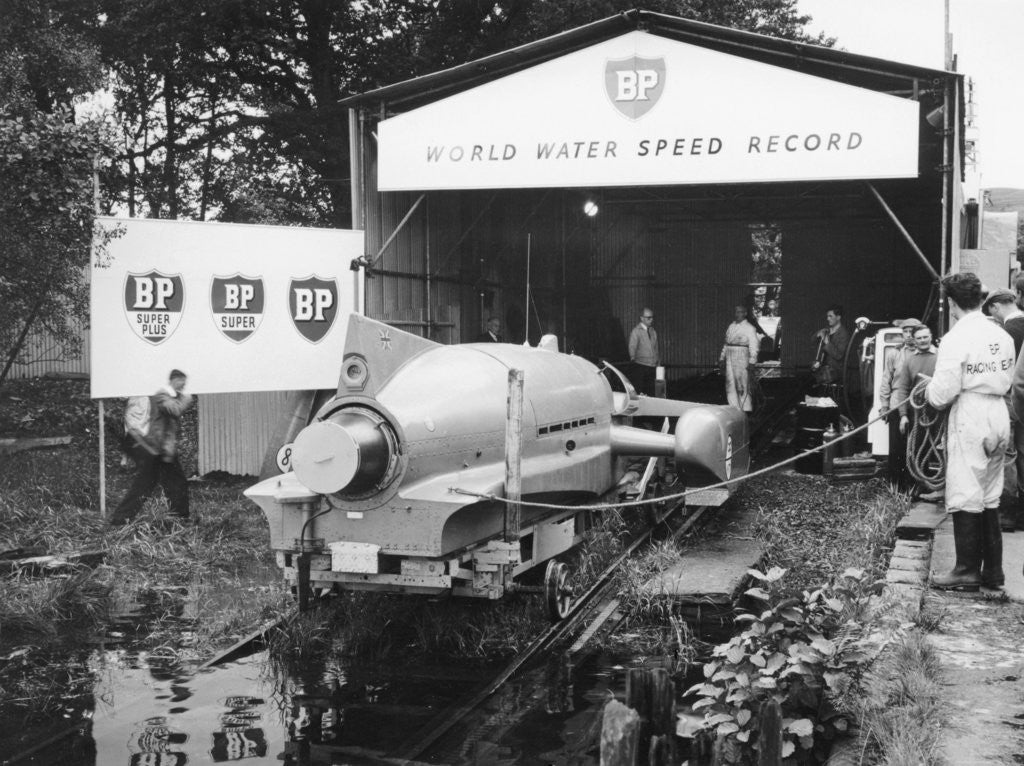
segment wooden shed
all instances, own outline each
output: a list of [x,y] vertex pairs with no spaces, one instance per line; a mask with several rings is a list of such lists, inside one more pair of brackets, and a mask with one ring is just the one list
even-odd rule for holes
[[469,63],[349,98],[353,169],[354,226],[366,231],[366,256],[352,266],[365,270],[365,314],[445,343],[473,340],[491,315],[501,318],[507,341],[519,342],[555,331],[564,348],[591,358],[625,361],[626,338],[643,306],[654,308],[669,382],[714,368],[733,305],[751,299],[779,337],[773,352],[785,373],[808,366],[815,352],[812,336],[832,303],[844,304],[848,326],[859,315],[878,321],[925,314],[942,325],[935,275],[957,268],[962,154],[963,76],[636,10]]

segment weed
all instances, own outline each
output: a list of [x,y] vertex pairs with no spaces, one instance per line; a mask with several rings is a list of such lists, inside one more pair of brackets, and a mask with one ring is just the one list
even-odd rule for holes
[[946,715],[941,703],[942,670],[938,654],[918,628],[904,635],[893,651],[884,655],[865,677],[862,694],[856,702],[855,711],[871,761],[898,766],[930,766],[941,762],[940,754],[935,749]]
[[859,636],[860,631],[844,620],[852,602],[870,600],[861,570],[848,570],[836,584],[781,600],[773,599],[768,590],[783,577],[785,570],[775,568],[765,573],[750,569],[750,574],[768,587],[750,588],[745,595],[768,606],[758,613],[743,614],[736,620],[744,626],[743,632],[713,649],[713,659],[704,666],[705,681],[688,690],[699,697],[693,709],[705,709],[705,724],[720,739],[733,745],[729,750],[735,754],[729,763],[745,764],[755,762],[762,705],[770,700],[779,704],[783,717],[783,759],[796,754],[799,760],[812,751],[822,761],[832,739],[849,728],[850,722],[835,699],[855,696],[866,658]]

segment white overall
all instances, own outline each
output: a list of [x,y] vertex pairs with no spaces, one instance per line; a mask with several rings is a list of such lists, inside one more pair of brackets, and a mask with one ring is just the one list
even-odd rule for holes
[[732,322],[726,330],[725,344],[720,355],[720,361],[725,361],[725,385],[728,404],[748,412],[752,411],[753,405],[750,387],[749,365],[756,364],[759,348],[759,341],[752,325],[748,321]]
[[997,508],[1003,484],[1003,459],[1010,435],[1009,419],[1004,397],[1009,388],[1015,361],[1014,343],[1010,335],[978,311],[964,315],[942,340],[937,356],[935,373],[926,390],[928,402],[940,410],[950,406],[946,440],[946,458],[945,503],[948,511],[981,512],[984,508]]

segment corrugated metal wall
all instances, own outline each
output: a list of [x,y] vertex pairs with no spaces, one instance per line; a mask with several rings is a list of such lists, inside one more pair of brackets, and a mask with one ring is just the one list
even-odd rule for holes
[[[488,314],[501,316],[507,341],[522,342],[528,312],[531,342],[536,342],[542,326],[553,325],[564,348],[595,360],[626,361],[626,339],[644,305],[653,308],[669,380],[689,377],[716,368],[725,329],[732,320],[733,307],[749,294],[752,275],[752,226],[771,224],[781,232],[783,299],[781,326],[783,368],[807,368],[817,348],[810,335],[824,324],[824,312],[833,301],[845,304],[848,327],[858,315],[880,320],[923,313],[931,282],[892,222],[862,204],[856,215],[842,209],[842,198],[831,208],[806,207],[793,195],[777,202],[769,194],[735,211],[622,193],[601,198],[600,214],[589,220],[581,212],[584,193],[571,190],[483,191],[429,194],[380,262],[386,272],[369,280],[367,314],[386,320],[413,320],[404,329],[416,330],[433,320],[433,337],[442,343],[475,338]],[[902,223],[926,252],[938,252],[933,211],[911,204],[899,213]],[[415,194],[382,194],[378,240],[384,241],[415,201]],[[527,307],[525,289],[529,267],[532,300]],[[429,301],[425,276],[428,264],[432,274]]]
[[18,361],[12,367],[8,377],[15,378],[29,378],[43,376],[49,374],[62,374],[89,375],[90,355],[89,333],[85,326],[85,320],[76,320],[71,323],[73,333],[82,339],[81,352],[77,357],[69,355],[65,346],[45,331],[30,333]]
[[[852,331],[856,317],[863,316],[878,321],[914,316],[921,318],[929,297],[929,280],[923,267],[889,221],[850,221],[832,220],[788,223],[784,230],[784,333],[782,361],[784,366],[807,365],[817,352],[817,342],[811,335],[825,324],[825,314],[830,304],[841,303],[845,311],[844,324]],[[935,243],[924,237],[917,240],[927,253],[938,251]]]
[[250,393],[208,394],[199,396],[198,422],[199,426],[199,474],[203,475],[215,470],[237,475],[258,475],[273,431],[284,411],[291,392],[248,392]]

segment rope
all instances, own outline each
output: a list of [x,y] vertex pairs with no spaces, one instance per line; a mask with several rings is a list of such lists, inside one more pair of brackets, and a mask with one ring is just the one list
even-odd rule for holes
[[[879,415],[854,429],[842,433],[839,437],[774,464],[739,477],[669,495],[623,502],[586,505],[571,505],[553,504],[509,499],[491,494],[484,494],[455,487],[449,487],[449,492],[507,504],[517,503],[522,506],[552,510],[585,510],[598,511],[640,506],[677,500],[712,489],[729,487],[768,473],[795,462],[806,456],[836,445],[866,429],[887,416]],[[910,399],[909,397],[890,406],[894,410]],[[740,449],[749,449],[749,442]]]
[[945,441],[948,419],[948,410],[938,411],[930,405],[924,395],[926,381],[921,381],[912,390],[909,399],[910,405],[914,410],[913,425],[907,437],[907,469],[913,479],[930,491],[936,491],[944,488],[946,465]]

